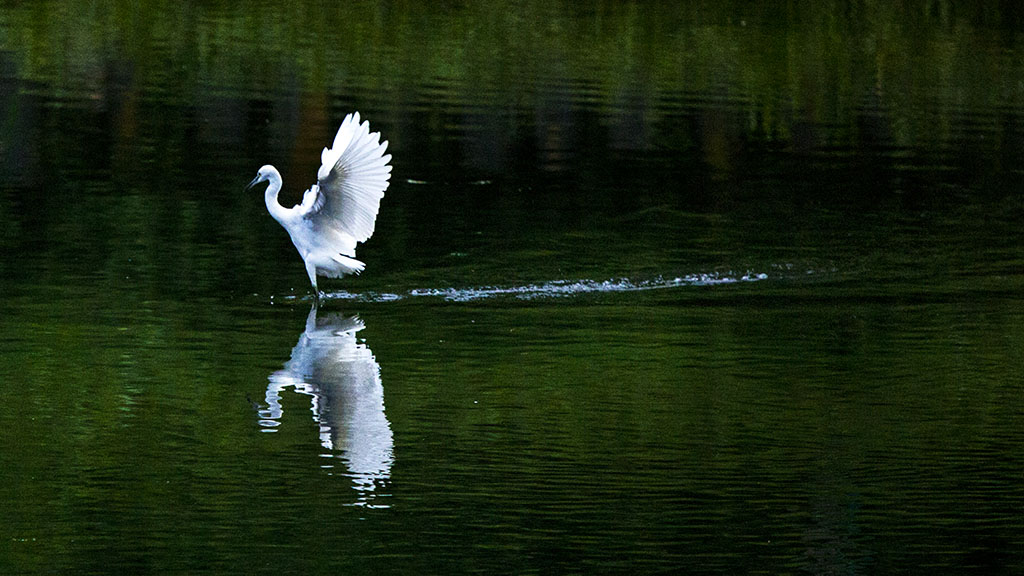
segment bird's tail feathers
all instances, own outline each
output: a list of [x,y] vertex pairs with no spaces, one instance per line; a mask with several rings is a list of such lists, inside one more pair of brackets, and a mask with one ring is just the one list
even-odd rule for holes
[[320,272],[325,276],[333,278],[339,278],[348,274],[360,274],[365,268],[365,264],[358,260],[339,254],[331,255],[331,266],[325,268],[321,268]]

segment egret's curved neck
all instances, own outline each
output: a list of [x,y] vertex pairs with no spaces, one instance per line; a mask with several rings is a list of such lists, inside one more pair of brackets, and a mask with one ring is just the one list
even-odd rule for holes
[[268,179],[269,184],[265,192],[265,200],[266,206],[269,212],[277,221],[281,222],[288,215],[288,209],[282,206],[277,199],[282,186],[282,179],[280,174],[275,168],[271,167]]

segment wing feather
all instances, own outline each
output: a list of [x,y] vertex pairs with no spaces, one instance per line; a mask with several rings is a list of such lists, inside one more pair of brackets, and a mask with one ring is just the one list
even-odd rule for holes
[[380,132],[369,132],[369,122],[359,122],[359,113],[355,112],[346,116],[339,129],[331,148],[325,148],[321,154],[322,164],[318,172],[318,182],[308,193],[316,193],[315,200],[307,204],[305,197],[302,204],[309,207],[304,211],[304,217],[311,220],[323,239],[329,242],[337,252],[354,255],[355,243],[367,240],[373,233],[380,202],[389,184],[391,154],[384,154],[388,141],[380,142]]

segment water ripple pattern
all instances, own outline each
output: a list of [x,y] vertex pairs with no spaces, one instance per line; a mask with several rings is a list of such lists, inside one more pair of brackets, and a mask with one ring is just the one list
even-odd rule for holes
[[[767,274],[748,271],[742,274],[705,273],[667,278],[661,276],[647,280],[633,280],[625,278],[602,280],[556,280],[542,283],[517,286],[489,286],[462,288],[419,288],[410,290],[404,294],[372,292],[353,293],[344,291],[331,292],[324,295],[326,299],[368,302],[387,302],[415,298],[437,298],[452,302],[469,302],[501,297],[509,297],[525,300],[572,297],[585,294],[630,292],[688,287],[712,286],[761,281],[768,278]],[[294,296],[288,299],[298,299]]]

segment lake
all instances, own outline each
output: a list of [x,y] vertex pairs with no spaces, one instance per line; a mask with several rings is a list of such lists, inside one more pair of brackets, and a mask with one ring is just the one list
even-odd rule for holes
[[[970,6],[947,2],[405,2],[77,2],[51,0],[0,7],[0,504],[0,572],[7,574],[681,573],[752,574],[1024,573],[1024,9],[1008,3]],[[249,182],[263,163],[280,168],[288,207],[308,188],[342,118],[356,109],[388,142],[394,168],[372,238],[358,248],[363,275],[320,281],[324,301],[315,308],[302,261]]]

